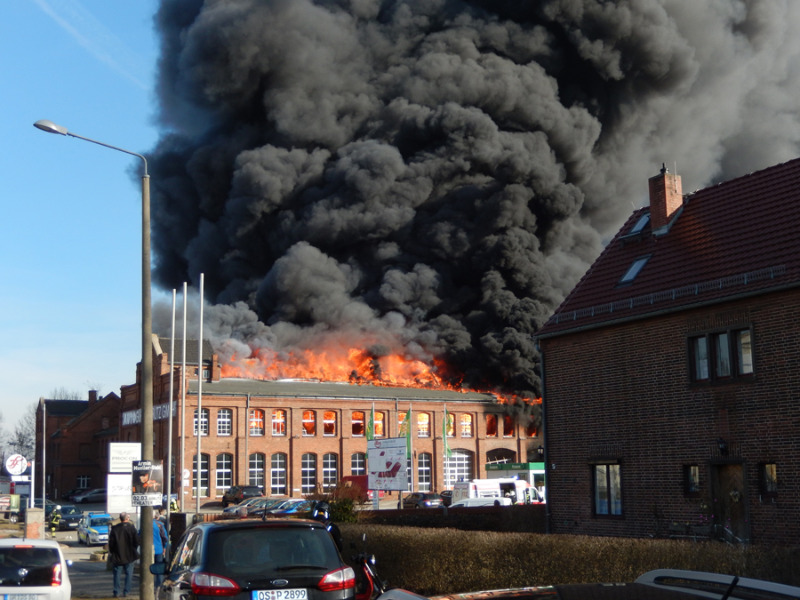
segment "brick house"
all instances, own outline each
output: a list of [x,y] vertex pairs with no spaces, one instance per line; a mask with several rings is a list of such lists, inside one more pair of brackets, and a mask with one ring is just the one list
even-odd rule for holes
[[623,536],[707,536],[758,543],[796,543],[800,536],[800,372],[800,160],[795,160],[683,196],[680,178],[664,169],[649,180],[650,206],[635,211],[537,335],[543,362],[545,430],[550,532]]
[[[304,381],[270,381],[222,378],[218,357],[206,342],[203,351],[203,383],[199,386],[197,341],[187,343],[186,378],[181,377],[183,343],[176,342],[174,374],[172,383],[173,417],[171,432],[169,425],[170,371],[169,340],[154,338],[154,458],[168,465],[168,440],[172,439],[172,461],[175,473],[190,472],[186,487],[179,491],[180,477],[172,481],[172,489],[190,509],[196,501],[194,480],[197,452],[196,413],[200,399],[201,504],[219,501],[226,488],[237,483],[263,485],[267,494],[297,496],[323,491],[345,475],[366,474],[366,425],[374,407],[376,437],[399,437],[400,424],[407,410],[412,410],[413,490],[441,490],[460,478],[484,477],[486,462],[539,460],[536,449],[542,445],[530,407],[512,410],[491,394]],[[140,437],[139,383],[121,388],[120,441],[139,441]],[[445,408],[449,415],[448,444],[452,454],[445,460],[442,433]]]
[[[63,494],[77,487],[105,487],[108,462],[107,450],[109,442],[116,441],[120,407],[120,397],[112,392],[101,398],[93,389],[86,400],[61,400],[41,399],[37,408],[36,429],[36,465],[44,464],[46,492],[49,498],[60,499]],[[42,445],[43,433],[46,440],[46,453],[42,455]],[[44,432],[42,421],[42,411],[44,411]]]

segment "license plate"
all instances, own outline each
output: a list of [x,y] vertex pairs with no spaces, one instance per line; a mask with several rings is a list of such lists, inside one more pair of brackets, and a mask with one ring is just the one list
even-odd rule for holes
[[9,600],[37,600],[38,596],[35,594],[8,594],[3,597]]
[[251,596],[251,600],[307,600],[308,596],[307,589],[300,588],[300,589],[263,590],[252,591]]

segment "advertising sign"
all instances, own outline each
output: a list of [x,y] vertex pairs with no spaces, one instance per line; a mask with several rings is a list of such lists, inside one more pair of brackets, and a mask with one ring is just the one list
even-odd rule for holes
[[163,466],[162,461],[149,461],[141,460],[132,462],[132,473],[131,484],[132,504],[135,506],[157,506],[162,504],[163,474]]
[[374,439],[368,442],[368,486],[370,490],[397,490],[404,491],[408,490],[407,469],[407,438]]
[[131,473],[131,466],[133,462],[141,459],[141,443],[129,443],[111,442],[109,445],[109,473]]

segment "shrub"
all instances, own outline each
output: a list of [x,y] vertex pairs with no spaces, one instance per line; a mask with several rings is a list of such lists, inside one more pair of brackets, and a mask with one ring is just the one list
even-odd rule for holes
[[365,532],[367,549],[376,556],[378,572],[393,587],[400,587],[425,595],[433,595],[526,586],[592,582],[630,582],[643,573],[656,568],[674,568],[725,573],[796,585],[800,584],[800,576],[793,567],[800,556],[797,548],[750,546],[731,546],[719,542],[620,538],[434,529],[378,525],[363,522],[341,524],[345,546],[345,559],[362,548],[361,536]]

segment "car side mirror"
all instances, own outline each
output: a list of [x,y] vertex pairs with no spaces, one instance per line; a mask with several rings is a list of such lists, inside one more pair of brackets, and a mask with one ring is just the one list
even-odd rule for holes
[[152,575],[164,575],[167,571],[167,566],[166,562],[161,562],[157,563],[154,563],[150,565],[149,569]]

